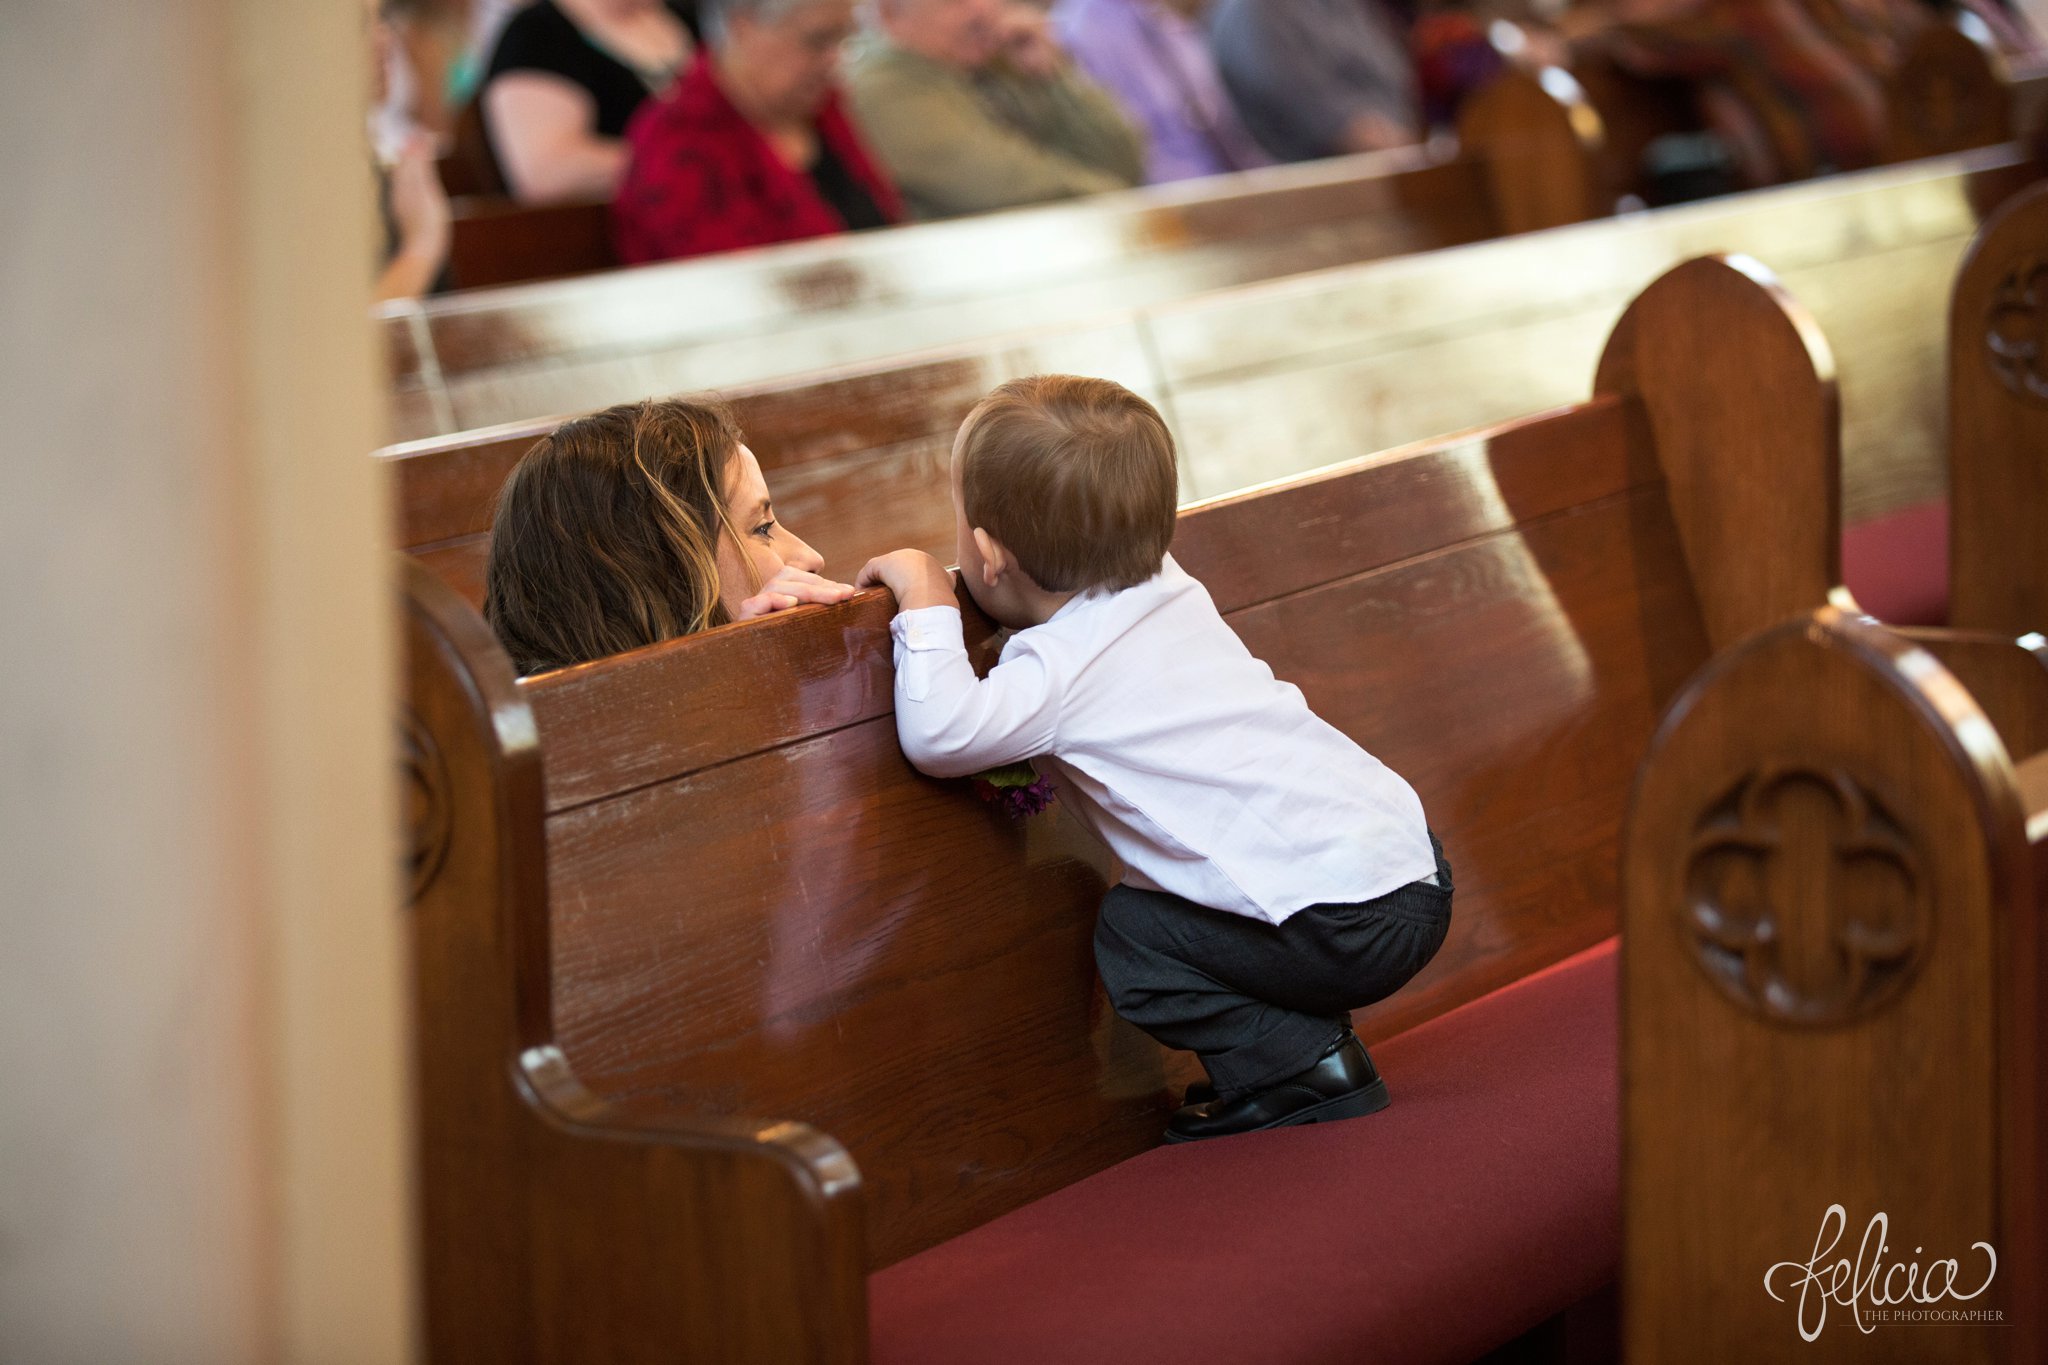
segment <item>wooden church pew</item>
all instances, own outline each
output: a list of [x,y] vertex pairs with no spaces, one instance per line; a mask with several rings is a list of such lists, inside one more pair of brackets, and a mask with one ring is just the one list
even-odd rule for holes
[[1926,25],[1912,38],[1886,85],[1886,159],[1897,162],[2010,141],[2043,126],[2043,115],[2048,112],[2048,62],[2038,57],[2013,57],[2000,53],[1990,32],[1975,16],[1966,13]]
[[[386,305],[379,311],[391,354],[399,438],[457,431],[681,389],[733,384],[1065,320],[1258,279],[1576,221],[1611,211],[1614,199],[1595,182],[1599,122],[1566,77],[1507,74],[1472,103],[1462,152],[1422,147],[1095,197],[1086,201],[724,255],[585,278]],[[582,234],[589,220],[567,211],[556,218]]]
[[2037,186],[2009,203],[1981,229],[1957,277],[1950,315],[1950,618],[1955,625],[2013,632],[2048,631],[2048,186]]
[[1844,548],[1859,605],[1886,622],[1918,625],[1949,623],[2018,633],[2048,624],[2048,559],[2039,529],[2048,521],[2048,478],[2039,455],[2048,448],[2048,369],[2042,360],[2044,303],[2048,294],[2048,186],[2037,184],[2010,200],[1981,226],[1956,273],[1947,310],[1947,494],[1899,508],[1858,526]]
[[448,266],[453,288],[466,290],[572,276],[617,268],[618,262],[612,245],[609,200],[585,200],[529,207],[500,196],[467,196],[451,200],[451,239]]
[[[2048,939],[2048,650],[1980,632],[1897,633],[1831,608],[1778,627],[1716,659],[1674,705],[1644,765],[1626,832],[1623,946],[1627,1359],[1675,1362],[1815,1358],[2034,1363],[2048,1350],[2043,1250]],[[1908,1274],[1958,1292],[1908,1300]],[[1899,1311],[1985,1314],[1984,1319],[1894,1319]]]
[[[968,408],[997,381],[1035,371],[1091,372],[1120,380],[1159,404],[1182,443],[1184,496],[1208,497],[1448,430],[1573,401],[1629,291],[1691,254],[1743,251],[1770,263],[1819,318],[1838,357],[1847,410],[1843,491],[1851,523],[1923,504],[1943,488],[1940,312],[1959,256],[1982,214],[2038,173],[2017,151],[1999,150],[1389,261],[1233,290],[1138,313],[737,391],[733,396],[783,515],[844,575],[901,539],[950,557],[953,527],[942,475],[953,432]],[[497,490],[514,462],[554,419],[386,450],[395,478],[399,546],[424,557],[474,601],[481,601],[482,566]]]
[[[1413,986],[1359,1018],[1397,1099],[1373,1120],[1151,1151],[1190,1065],[1114,1020],[1096,987],[1089,948],[1102,859],[1060,812],[1019,825],[907,767],[895,746],[886,595],[781,615],[519,682],[473,608],[416,562],[408,569],[408,735],[428,1338],[434,1360],[1147,1361],[1323,1359],[1368,1339],[1383,1362],[1476,1357],[1599,1290],[1617,1253],[1613,950],[1618,830],[1634,767],[1666,702],[1712,648],[1821,601],[1834,580],[1834,393],[1811,322],[1755,268],[1703,259],[1647,289],[1614,330],[1594,397],[1564,409],[1375,456],[1185,510],[1174,548],[1247,642],[1329,719],[1413,780],[1450,852],[1459,893],[1450,940]],[[970,638],[987,661],[992,627],[969,608]],[[1736,459],[1749,478],[1703,478]]]

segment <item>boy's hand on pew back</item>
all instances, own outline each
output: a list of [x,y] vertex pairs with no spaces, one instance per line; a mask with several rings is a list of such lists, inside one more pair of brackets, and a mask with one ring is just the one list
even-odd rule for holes
[[929,553],[913,549],[903,549],[871,559],[856,576],[857,587],[886,586],[896,597],[899,613],[933,606],[956,605],[957,599],[952,574]]
[[753,595],[740,602],[734,613],[734,621],[753,619],[806,603],[829,604],[847,601],[857,590],[850,585],[832,581],[812,572],[785,565]]

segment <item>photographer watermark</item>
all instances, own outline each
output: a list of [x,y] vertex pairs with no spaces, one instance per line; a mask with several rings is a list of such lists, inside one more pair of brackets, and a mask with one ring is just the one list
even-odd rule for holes
[[1853,1261],[1846,1256],[1830,1260],[1848,1226],[1847,1210],[1840,1204],[1831,1204],[1824,1213],[1811,1258],[1807,1262],[1786,1261],[1773,1264],[1764,1275],[1764,1287],[1774,1300],[1797,1303],[1799,1335],[1808,1343],[1817,1340],[1825,1326],[1830,1305],[1846,1309],[1860,1332],[1872,1333],[1878,1324],[1916,1322],[2003,1322],[2002,1311],[1956,1307],[1976,1299],[1989,1288],[1997,1272],[1997,1254],[1990,1244],[1979,1240],[1968,1249],[1985,1260],[1981,1281],[1968,1290],[1958,1286],[1964,1274],[1959,1257],[1920,1261],[1924,1248],[1915,1245],[1912,1259],[1888,1260],[1889,1217],[1883,1212],[1875,1213],[1866,1227]]

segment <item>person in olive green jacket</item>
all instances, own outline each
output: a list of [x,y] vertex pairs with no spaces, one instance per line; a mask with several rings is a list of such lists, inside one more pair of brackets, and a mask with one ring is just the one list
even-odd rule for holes
[[1044,11],[1016,0],[874,0],[870,26],[846,69],[847,92],[859,125],[910,207],[919,217],[942,217],[1023,205],[1130,187],[1143,181],[1145,144],[1112,99],[1071,64],[1048,33]]

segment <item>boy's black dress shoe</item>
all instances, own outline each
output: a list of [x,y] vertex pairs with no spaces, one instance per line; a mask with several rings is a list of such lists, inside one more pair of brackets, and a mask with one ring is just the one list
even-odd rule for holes
[[1262,1090],[1231,1099],[1187,1106],[1174,1114],[1164,1135],[1167,1142],[1185,1142],[1220,1136],[1362,1116],[1387,1107],[1389,1093],[1361,1042],[1349,1034],[1310,1068]]

